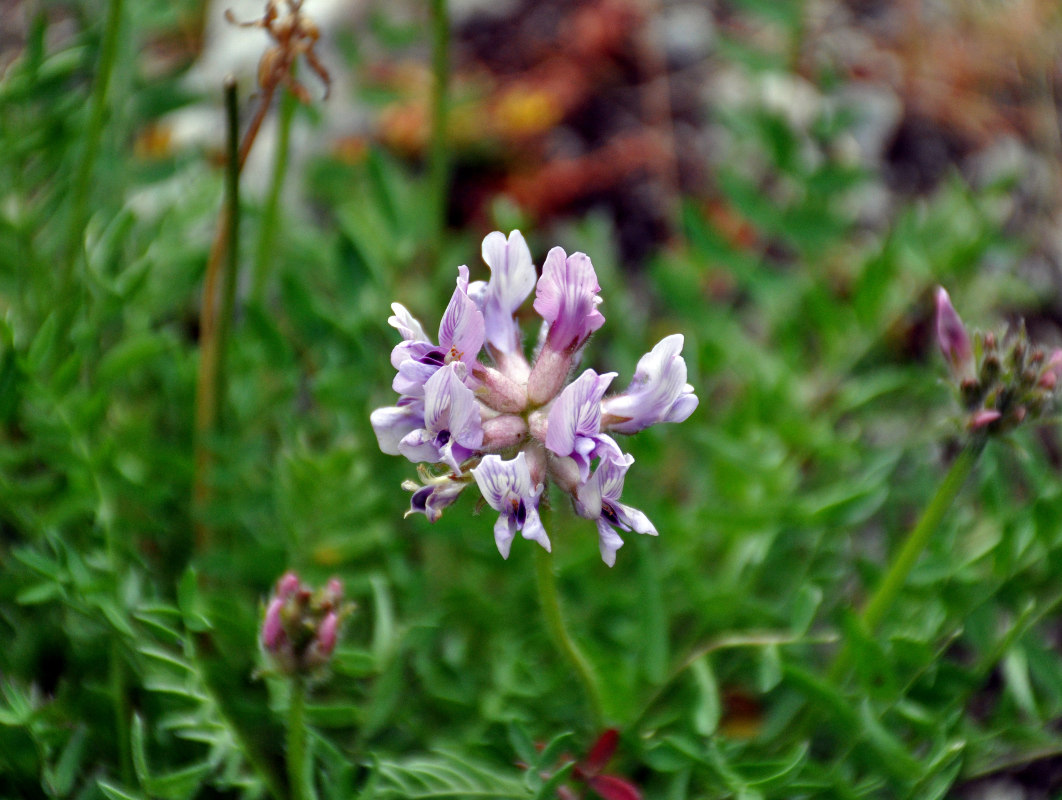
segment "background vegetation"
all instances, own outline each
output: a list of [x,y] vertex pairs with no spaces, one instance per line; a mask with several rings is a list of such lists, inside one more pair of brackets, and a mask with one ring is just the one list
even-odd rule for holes
[[[503,562],[473,498],[465,496],[435,525],[404,515],[411,464],[379,453],[367,414],[391,401],[389,302],[400,300],[433,329],[460,263],[487,277],[477,252],[486,231],[521,227],[538,264],[554,243],[590,254],[601,280],[607,326],[590,342],[585,363],[627,375],[661,336],[679,331],[701,406],[688,422],[640,433],[626,501],[649,514],[661,537],[629,540],[613,570],[600,563],[593,528],[559,503],[548,520],[568,623],[606,680],[606,712],[622,736],[611,766],[650,798],[913,797],[1051,796],[1060,789],[1062,496],[1056,419],[991,443],[878,631],[857,617],[965,436],[931,336],[932,288],[944,283],[967,322],[985,329],[1024,314],[1036,340],[1059,341],[1058,162],[1058,12],[1048,3],[919,4],[667,3],[653,10],[617,2],[512,9],[501,18],[460,11],[434,45],[450,56],[449,124],[432,115],[429,9],[380,3],[322,21],[321,55],[334,79],[331,98],[302,61],[297,74],[314,99],[299,107],[282,93],[266,124],[293,117],[291,159],[277,168],[266,132],[244,174],[233,317],[221,335],[217,421],[197,429],[204,276],[224,197],[223,139],[185,145],[174,110],[199,109],[223,131],[220,82],[201,92],[192,81],[203,11],[198,2],[39,2],[6,9],[0,102],[0,795],[94,798],[288,797],[283,765],[286,684],[258,674],[261,607],[278,575],[292,567],[315,584],[337,574],[358,608],[346,625],[328,677],[313,688],[308,713],[315,790],[323,798],[556,797],[548,775],[596,741],[580,688],[551,649],[537,610],[531,545],[519,541]],[[705,44],[637,38],[691,12]],[[845,59],[847,35],[893,60],[869,75]],[[530,54],[541,41],[555,41],[561,82]],[[253,110],[253,72],[238,81],[245,125]],[[851,652],[850,670],[830,670],[841,647]],[[923,46],[887,39],[896,24]],[[584,792],[570,765],[563,780]],[[536,29],[547,10],[556,28]]]

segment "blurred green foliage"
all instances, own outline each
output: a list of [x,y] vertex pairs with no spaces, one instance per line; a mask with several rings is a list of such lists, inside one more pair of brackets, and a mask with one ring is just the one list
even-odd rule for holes
[[[144,126],[187,99],[175,79],[147,79],[135,57],[153,31],[169,24],[170,4],[130,4],[80,253],[64,268],[71,188],[101,32],[94,4],[84,3],[73,38],[49,50],[47,15],[37,16],[23,53],[0,80],[0,624],[0,795],[65,798],[282,797],[284,684],[256,675],[260,604],[279,573],[294,567],[316,582],[336,573],[360,608],[346,629],[329,679],[314,688],[308,713],[321,798],[553,797],[572,767],[553,775],[559,755],[583,753],[595,739],[577,684],[553,656],[538,618],[529,545],[502,562],[473,499],[464,496],[436,525],[404,517],[411,464],[379,454],[367,414],[392,401],[388,304],[399,298],[432,329],[460,262],[485,277],[475,258],[482,231],[452,232],[445,252],[427,252],[426,180],[378,149],[354,166],[323,160],[309,167],[311,215],[292,208],[280,214],[275,265],[263,302],[240,301],[230,344],[222,429],[210,442],[212,498],[201,519],[216,533],[209,550],[196,550],[192,534],[193,411],[201,280],[221,198],[222,176],[192,153],[149,164],[129,158],[130,143]],[[538,261],[553,243],[588,252],[597,267],[609,322],[587,348],[586,364],[630,375],[639,356],[663,335],[680,331],[701,406],[688,423],[640,433],[626,499],[654,519],[660,539],[628,541],[612,571],[600,564],[592,528],[563,506],[549,515],[562,591],[574,631],[605,677],[607,711],[624,735],[614,768],[654,798],[945,797],[960,781],[1061,752],[1062,668],[1057,650],[1062,498],[1056,465],[1035,429],[991,446],[879,634],[868,634],[855,614],[930,495],[959,434],[928,334],[931,287],[945,282],[968,320],[993,321],[999,310],[1036,299],[1011,273],[1022,244],[1002,232],[995,189],[975,192],[957,178],[899,210],[884,230],[862,228],[846,209],[869,176],[837,160],[829,145],[847,123],[824,119],[807,141],[780,117],[756,110],[723,120],[772,175],[799,189],[776,197],[742,169],[716,175],[721,201],[754,231],[752,242],[734,238],[694,199],[681,204],[675,240],[638,273],[618,262],[611,222],[593,215],[527,234]],[[853,650],[853,672],[840,682],[825,677],[841,641]],[[245,199],[244,253],[253,251],[260,204]],[[759,3],[761,11],[797,26],[792,4]]]

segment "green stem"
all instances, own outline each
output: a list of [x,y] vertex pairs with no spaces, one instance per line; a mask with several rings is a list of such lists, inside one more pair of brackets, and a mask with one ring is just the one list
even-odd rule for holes
[[[909,534],[860,616],[860,622],[867,633],[872,635],[890,610],[905,584],[911,571],[933,535],[937,530],[976,463],[985,443],[984,438],[978,438],[970,443],[962,450],[949,469],[915,527]],[[838,655],[829,674],[832,680],[839,679],[847,667],[851,655],[849,648],[844,647]]]
[[439,257],[445,228],[449,174],[447,131],[449,62],[449,24],[446,0],[431,0],[432,54],[431,136],[429,159],[429,180],[431,211],[430,245],[435,256]]
[[263,211],[251,287],[251,298],[256,303],[262,303],[266,281],[273,262],[277,233],[279,202],[286,176],[290,147],[290,139],[294,116],[298,101],[292,92],[285,90],[281,94],[278,118],[278,135],[274,157],[270,188]]
[[112,633],[112,637],[109,656],[110,664],[109,678],[115,715],[116,733],[116,743],[119,753],[120,774],[123,782],[128,785],[132,783],[133,777],[130,724],[131,709],[126,684],[126,670],[122,652],[123,646],[117,633]]
[[302,679],[296,676],[292,678],[288,714],[287,741],[287,765],[290,794],[293,800],[307,800],[305,776],[306,741],[305,720],[305,685]]
[[[238,709],[241,703],[231,685],[232,667],[218,656],[218,645],[209,632],[192,633],[188,631],[185,636],[190,656],[197,668],[199,678],[227,729],[231,732],[249,765],[264,783],[267,791],[274,800],[290,800],[284,789],[282,776],[271,753],[265,753],[260,742],[262,732],[248,725]],[[264,689],[260,700],[265,704]],[[219,680],[223,676],[229,683]],[[272,735],[271,729],[266,735]]]
[[591,663],[578,647],[566,627],[560,604],[554,576],[552,555],[543,549],[536,547],[536,569],[538,592],[543,615],[550,638],[561,656],[569,662],[584,685],[594,718],[595,727],[600,729],[604,721],[604,712],[598,678]]
[[202,517],[211,495],[208,478],[211,464],[209,440],[216,433],[225,389],[224,361],[230,324],[235,302],[235,290],[238,258],[240,146],[239,141],[237,88],[234,79],[229,78],[225,85],[228,137],[228,155],[226,177],[226,201],[219,218],[218,229],[210,253],[205,274],[200,323],[200,355],[196,391],[193,498],[196,521],[196,546],[200,551],[211,543],[212,531]]
[[220,414],[226,391],[226,373],[225,366],[229,333],[234,312],[239,252],[240,203],[239,180],[240,176],[239,153],[239,125],[238,104],[235,83],[226,86],[226,104],[228,135],[228,154],[226,172],[226,200],[227,210],[225,222],[228,227],[228,243],[226,263],[222,278],[222,295],[217,327],[218,372],[213,403],[216,414]]
[[83,240],[87,199],[100,146],[107,108],[107,103],[111,80],[117,57],[123,0],[110,0],[108,9],[97,72],[90,103],[89,116],[85,131],[84,146],[72,189],[64,265],[66,281],[71,278],[77,258],[83,247]]

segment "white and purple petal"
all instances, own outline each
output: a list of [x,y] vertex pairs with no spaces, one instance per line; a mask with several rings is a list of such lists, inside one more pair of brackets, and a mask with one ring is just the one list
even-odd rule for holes
[[580,252],[567,256],[562,248],[554,247],[547,256],[543,266],[543,273],[537,284],[534,308],[550,325],[546,346],[554,350],[570,352],[581,346],[591,334],[604,324],[604,316],[596,309],[602,299],[597,295],[600,289],[593,266],[588,256]]
[[428,337],[421,324],[402,304],[396,302],[391,305],[394,315],[388,318],[388,323],[397,330],[405,341],[420,341],[425,342],[429,341]]
[[378,408],[371,413],[370,421],[382,452],[391,455],[400,455],[399,443],[406,435],[424,426],[424,405],[418,398],[402,397],[396,406]]
[[680,333],[665,338],[639,360],[633,379],[625,392],[617,396],[604,399],[602,403],[602,429],[627,434],[633,434],[659,422],[681,422],[688,418],[696,408],[699,402],[691,385],[686,382],[687,370],[685,362],[681,355],[684,339]]
[[434,523],[441,517],[442,511],[456,500],[468,484],[464,482],[445,477],[437,480],[428,485],[416,489],[411,498],[410,509],[405,515],[420,513],[424,514],[430,522]]
[[460,360],[469,363],[475,361],[482,347],[484,339],[484,320],[483,315],[473,299],[468,296],[468,266],[460,266],[457,285],[441,321],[439,331],[439,347],[445,352],[447,361]]
[[514,229],[507,238],[499,231],[491,232],[482,242],[482,258],[491,270],[491,277],[483,297],[483,310],[486,328],[486,340],[496,352],[513,353],[520,350],[520,332],[513,315],[535,287],[536,274],[529,249],[520,231]]
[[405,436],[398,444],[399,452],[414,462],[446,463],[460,474],[460,463],[470,457],[482,443],[483,433],[478,406],[474,394],[460,379],[458,362],[438,369],[424,385],[424,426]]
[[588,477],[591,458],[600,441],[601,399],[617,373],[598,374],[589,368],[583,374],[564,389],[551,407],[548,418],[545,443],[548,449],[559,456],[572,458],[579,464],[582,481]]
[[500,514],[494,528],[496,545],[504,558],[508,557],[512,541],[517,530],[521,531],[524,538],[536,541],[549,552],[551,545],[538,513],[538,500],[544,488],[541,483],[533,483],[525,455],[522,451],[513,459],[506,461],[493,454],[485,456],[477,467],[471,471],[486,502]]
[[620,502],[626,473],[634,460],[632,456],[623,453],[612,443],[599,451],[600,459],[596,469],[587,481],[576,490],[576,510],[583,517],[596,520],[599,536],[599,549],[603,560],[610,568],[615,562],[616,552],[624,543],[616,530],[633,531],[640,534],[657,535],[657,531],[645,514],[639,510]]

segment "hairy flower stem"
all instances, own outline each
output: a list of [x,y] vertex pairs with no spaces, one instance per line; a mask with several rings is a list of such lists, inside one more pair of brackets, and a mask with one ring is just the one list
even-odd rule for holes
[[287,747],[286,754],[289,789],[292,800],[307,800],[305,762],[306,754],[305,705],[306,694],[305,683],[301,677],[296,676],[291,679],[287,727]]
[[[860,615],[860,621],[864,630],[869,634],[873,634],[893,605],[904,586],[911,571],[972,471],[985,444],[984,437],[977,437],[965,446],[953,463],[939,485],[935,494],[916,525],[911,531]],[[839,680],[850,665],[851,654],[850,647],[844,646],[835,660],[829,674],[831,680]]]
[[281,93],[277,123],[278,133],[268,196],[263,210],[251,286],[251,297],[254,302],[261,303],[270,268],[274,260],[274,252],[277,234],[279,202],[286,176],[290,147],[290,139],[294,116],[298,101],[291,91],[285,90]]
[[[239,148],[238,106],[235,80],[226,80],[225,95],[228,129],[228,155],[226,173],[226,201],[220,216],[218,230],[209,258],[204,283],[200,327],[200,357],[196,396],[193,501],[198,518],[195,524],[197,549],[204,550],[211,538],[211,532],[201,516],[210,496],[208,477],[211,459],[207,440],[216,432],[225,388],[224,363],[231,317],[234,309],[238,248],[239,220],[239,177],[242,160]],[[220,297],[217,283],[221,282]],[[228,255],[223,264],[222,255]]]
[[71,279],[76,261],[83,248],[83,243],[87,200],[104,128],[108,96],[118,51],[122,18],[123,0],[110,0],[108,8],[98,67],[90,103],[89,117],[85,130],[84,145],[71,193],[71,203],[64,263],[66,281]]
[[438,258],[440,254],[446,220],[449,174],[447,131],[449,66],[449,22],[446,0],[431,0],[432,60],[433,82],[431,100],[431,136],[429,156],[430,241],[431,252]]
[[591,707],[594,729],[600,729],[604,722],[604,715],[601,692],[596,672],[588,659],[577,646],[567,629],[560,606],[553,568],[553,558],[551,554],[540,547],[535,547],[537,585],[541,608],[549,635],[562,658],[568,661],[583,684]]

